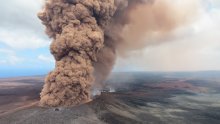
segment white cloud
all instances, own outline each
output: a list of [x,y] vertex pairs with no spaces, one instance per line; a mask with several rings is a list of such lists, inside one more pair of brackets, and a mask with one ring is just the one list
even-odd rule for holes
[[216,7],[220,7],[220,1],[218,0],[210,0],[213,6]]
[[40,10],[42,5],[42,1],[38,0],[8,0],[6,1],[0,1],[0,13],[1,17],[0,22],[0,43],[3,43],[7,45],[12,48],[20,49],[24,49],[28,48],[28,49],[44,47],[49,45],[49,41],[50,41],[47,37],[44,32],[44,28],[40,21],[37,17],[37,14]]
[[0,64],[6,64],[8,62],[5,60],[0,60]]
[[23,60],[23,59],[18,57],[15,55],[9,55],[7,60],[6,60],[9,64],[14,65],[15,65],[22,62]]
[[19,63],[23,62],[23,58],[17,56],[15,52],[7,49],[0,49],[0,57],[1,55],[0,60],[0,64],[13,65],[15,65]]
[[55,62],[53,57],[51,56],[39,55],[38,58],[39,60],[45,62],[50,63],[54,63]]
[[1,47],[0,52],[0,53],[5,54],[11,55],[16,53],[15,52],[11,50],[6,49],[2,49]]
[[32,49],[44,47],[49,46],[49,44],[48,40],[46,40],[34,34],[35,33],[27,30],[26,31],[24,30],[10,31],[9,31],[5,29],[0,29],[0,42],[1,42],[8,46],[12,48],[19,49]]

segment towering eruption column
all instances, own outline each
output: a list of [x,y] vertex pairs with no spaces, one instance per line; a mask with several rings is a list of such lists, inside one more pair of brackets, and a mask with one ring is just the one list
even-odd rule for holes
[[41,97],[40,104],[44,106],[50,106],[54,107],[59,106],[65,106],[76,105],[84,103],[90,101],[90,89],[93,82],[94,82],[93,75],[94,68],[92,63],[97,61],[97,54],[104,46],[104,29],[115,12],[116,8],[113,0],[47,0],[44,8],[42,12],[38,15],[42,22],[46,27],[46,32],[53,40],[51,44],[50,49],[56,61],[56,66],[54,70],[47,75],[43,89],[41,93]]
[[[68,106],[81,104],[90,101],[90,91],[92,87],[98,88],[102,88],[104,82],[113,67],[116,57],[116,53],[119,55],[125,55],[131,51],[143,49],[146,46],[158,43],[164,39],[169,38],[177,28],[185,24],[197,11],[197,6],[199,6],[199,0],[169,1],[171,0],[46,0],[45,7],[39,16],[46,28],[46,33],[54,40],[51,44],[51,52],[56,60],[56,67],[47,77],[41,95],[40,103],[44,106]],[[182,9],[182,5],[186,7],[186,9]]]

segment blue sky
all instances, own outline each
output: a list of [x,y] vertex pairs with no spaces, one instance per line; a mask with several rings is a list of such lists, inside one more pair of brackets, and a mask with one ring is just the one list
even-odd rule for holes
[[[198,8],[200,12],[197,19],[193,23],[178,30],[177,30],[176,34],[182,38],[178,38],[174,37],[171,41],[176,41],[154,46],[150,46],[145,49],[139,51],[135,51],[125,58],[121,57],[118,59],[114,71],[179,71],[210,70],[220,70],[220,22],[220,0],[200,0],[201,6]],[[0,77],[22,76],[33,75],[41,75],[47,73],[54,68],[54,61],[49,51],[49,45],[51,41],[44,33],[44,27],[39,20],[36,15],[42,8],[43,0],[8,0],[6,1],[0,1],[0,13],[1,17],[0,24]]]
[[42,1],[28,0],[10,0],[6,1],[1,1],[0,4],[1,11],[0,13],[1,17],[0,24],[0,77],[20,76],[31,75],[40,75],[45,74],[49,71],[53,69],[54,65],[53,57],[50,54],[49,49],[50,39],[48,39],[44,32],[44,28],[41,24],[36,15],[40,10],[42,6]]

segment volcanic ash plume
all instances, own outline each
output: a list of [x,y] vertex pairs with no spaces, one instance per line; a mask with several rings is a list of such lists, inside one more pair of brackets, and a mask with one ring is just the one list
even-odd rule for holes
[[170,30],[182,23],[174,19],[175,14],[177,14],[179,20],[181,15],[186,16],[186,14],[178,13],[172,14],[171,11],[176,11],[170,9],[169,4],[164,4],[163,0],[86,0],[46,0],[45,6],[42,12],[38,16],[46,27],[46,32],[53,40],[50,47],[51,52],[56,60],[56,68],[46,77],[45,84],[41,93],[41,98],[40,103],[44,106],[68,106],[81,104],[90,101],[90,92],[91,88],[100,86],[101,88],[104,80],[105,80],[112,69],[116,58],[116,53],[120,53],[132,49],[138,49],[144,46],[142,41],[143,35],[149,34],[152,32],[162,33]]
[[51,45],[51,52],[54,56],[56,60],[56,66],[55,70],[48,75],[46,79],[45,84],[41,93],[41,99],[40,103],[44,106],[65,106],[76,105],[90,101],[90,87],[94,81],[93,76],[93,67],[92,63],[97,61],[97,54],[100,49],[103,48],[104,38],[104,33],[103,29],[115,11],[114,0],[50,0],[47,1],[43,12],[39,13],[39,17],[43,22],[46,27],[46,31],[48,35],[54,39]]

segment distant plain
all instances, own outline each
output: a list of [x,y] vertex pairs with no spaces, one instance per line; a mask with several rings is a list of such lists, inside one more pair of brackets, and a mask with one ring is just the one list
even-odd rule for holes
[[0,79],[0,124],[106,124],[178,124],[220,124],[220,72],[214,71],[210,71],[208,72],[178,72],[174,73],[156,72],[127,72],[113,73],[106,82],[106,86],[115,89],[115,92],[102,92],[100,96],[96,96],[93,101],[90,102],[83,105],[66,108],[63,107],[59,108],[44,108],[38,106],[39,94],[44,82],[44,76],[8,78],[4,78]]

